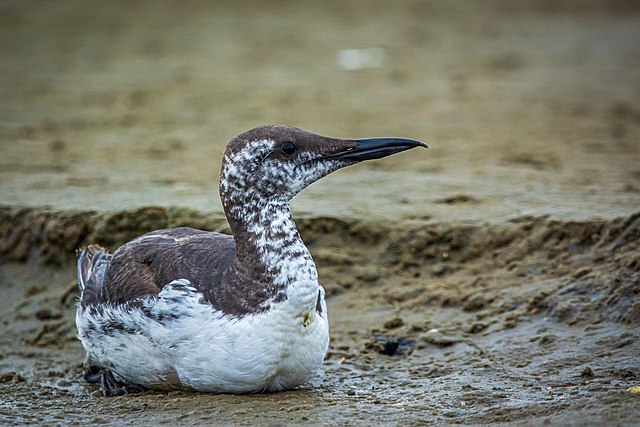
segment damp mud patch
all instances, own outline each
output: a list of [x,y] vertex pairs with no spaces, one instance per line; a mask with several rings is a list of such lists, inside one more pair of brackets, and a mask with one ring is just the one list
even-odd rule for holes
[[0,318],[5,332],[0,336],[0,420],[2,424],[118,423],[163,422],[261,424],[306,422],[348,424],[356,417],[363,422],[486,424],[490,423],[573,422],[632,424],[640,415],[637,388],[640,377],[638,360],[640,285],[640,214],[609,220],[563,221],[526,216],[507,223],[466,225],[423,223],[394,224],[327,217],[302,217],[296,222],[318,265],[321,282],[327,289],[332,341],[322,372],[308,385],[291,392],[251,396],[211,395],[181,392],[147,392],[122,398],[102,399],[95,387],[82,381],[82,349],[75,337],[74,310],[77,293],[74,261],[76,248],[95,242],[111,249],[138,235],[158,228],[184,226],[228,232],[224,217],[186,209],[152,207],[112,213],[1,206],[0,211]]
[[[640,324],[640,302],[636,297],[640,291],[640,212],[626,217],[610,220],[570,221],[525,217],[501,225],[395,224],[323,217],[303,217],[296,220],[299,231],[314,256],[329,296],[355,288],[373,287],[376,299],[401,306],[414,307],[429,305],[462,306],[463,310],[485,317],[490,312],[510,313],[512,322],[519,311],[547,313],[570,324],[608,320],[634,325]],[[74,261],[77,249],[90,244],[97,244],[112,250],[143,233],[159,229],[184,226],[227,233],[229,229],[224,217],[183,208],[150,207],[112,213],[89,211],[60,211],[37,208],[0,206],[0,262],[16,261],[47,265],[63,265]],[[512,287],[509,281],[514,276],[527,290],[508,299],[498,293]],[[396,286],[398,278],[403,285]]]

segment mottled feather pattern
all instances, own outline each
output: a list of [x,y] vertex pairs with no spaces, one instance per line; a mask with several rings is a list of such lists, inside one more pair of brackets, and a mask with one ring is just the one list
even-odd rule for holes
[[106,304],[84,311],[78,311],[76,320],[92,360],[113,371],[116,378],[124,382],[136,378],[136,384],[155,389],[189,389],[202,391],[239,393],[282,390],[308,381],[322,362],[328,342],[326,318],[316,313],[307,327],[298,321],[296,309],[287,303],[259,316],[246,316],[240,319],[226,317],[222,312],[212,313],[209,307],[201,302],[202,294],[185,280],[171,282],[157,295],[117,306]]
[[[314,262],[296,230],[288,205],[288,196],[281,199],[267,198],[246,190],[255,174],[253,169],[240,166],[258,153],[263,162],[279,162],[279,160],[265,158],[273,149],[275,141],[264,141],[249,142],[242,151],[225,155],[220,187],[223,200],[233,201],[224,204],[231,224],[252,224],[236,226],[235,241],[231,236],[187,228],[154,231],[125,244],[113,254],[106,272],[106,280],[111,284],[101,300],[91,297],[93,288],[88,291],[82,301],[84,305],[97,302],[121,303],[147,295],[157,294],[165,284],[177,279],[187,279],[202,293],[206,302],[216,309],[239,316],[267,310],[271,303],[286,299],[285,286],[303,276],[310,283],[317,282],[317,273]],[[279,187],[298,174],[294,166],[279,167],[267,166],[270,172],[265,180]],[[300,178],[296,186],[297,191],[338,166],[331,165],[320,167],[318,162],[317,171],[312,168],[310,182]],[[246,259],[232,269],[235,253],[235,242],[257,249],[244,251]],[[81,278],[88,274],[90,280],[90,274],[79,272]]]
[[232,139],[225,150],[220,178],[220,196],[233,236],[187,228],[157,230],[126,243],[111,255],[101,248],[90,247],[81,252],[78,261],[79,284],[82,294],[76,315],[79,337],[87,353],[87,362],[91,376],[101,369],[120,382],[160,389],[190,389],[203,391],[242,393],[289,389],[308,381],[318,370],[328,349],[329,338],[327,311],[315,264],[296,228],[289,207],[290,199],[310,184],[335,170],[362,160],[378,158],[424,144],[410,140],[387,138],[359,140],[340,140],[317,135],[292,127],[269,125],[252,129]]
[[[228,144],[221,173],[220,194],[234,236],[185,228],[158,230],[144,235],[120,247],[100,268],[99,274],[92,266],[88,248],[79,257],[79,274],[85,286],[77,316],[79,335],[91,363],[110,370],[118,380],[161,389],[184,388],[206,391],[249,392],[290,388],[309,380],[321,364],[328,347],[328,324],[323,290],[318,283],[316,267],[292,220],[288,200],[297,191],[338,166],[319,163],[309,170],[311,178],[304,178],[304,170],[289,165],[279,158],[274,138]],[[96,286],[98,277],[109,286]],[[288,190],[278,192],[278,185]]]

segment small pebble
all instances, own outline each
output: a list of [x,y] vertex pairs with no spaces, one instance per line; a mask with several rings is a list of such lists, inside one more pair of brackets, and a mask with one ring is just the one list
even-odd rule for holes
[[593,377],[594,375],[594,374],[593,370],[589,367],[586,367],[582,370],[581,375],[583,377]]

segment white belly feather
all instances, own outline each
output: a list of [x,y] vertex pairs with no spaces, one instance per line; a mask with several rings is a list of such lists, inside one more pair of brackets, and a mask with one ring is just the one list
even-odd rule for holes
[[288,389],[304,383],[311,379],[319,369],[327,352],[329,339],[326,305],[324,301],[324,291],[320,286],[322,313],[317,312],[314,300],[301,313],[299,301],[288,300],[275,304],[264,313],[236,318],[223,315],[202,301],[202,296],[185,280],[177,280],[168,285],[156,296],[140,300],[140,305],[127,308],[107,305],[88,309],[78,308],[76,319],[80,339],[92,363],[98,366],[110,369],[118,380],[157,389],[190,389],[209,392],[247,393]]

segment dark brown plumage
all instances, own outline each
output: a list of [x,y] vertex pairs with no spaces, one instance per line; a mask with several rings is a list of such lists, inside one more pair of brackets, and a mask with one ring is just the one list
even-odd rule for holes
[[[125,244],[110,256],[110,261],[102,283],[94,283],[85,289],[81,305],[86,306],[103,303],[120,304],[145,296],[154,295],[160,292],[164,285],[178,279],[187,279],[204,296],[204,300],[214,308],[230,315],[240,316],[254,311],[272,296],[272,293],[260,292],[268,278],[266,270],[257,276],[243,269],[232,271],[236,252],[233,236],[183,227],[174,229],[158,230],[144,235]],[[92,250],[94,259],[96,255],[105,256],[105,251],[94,246]],[[253,265],[259,267],[261,263],[257,262]]]
[[130,241],[111,254],[96,245],[81,251],[78,261],[78,280],[82,294],[76,315],[78,335],[86,351],[87,380],[101,382],[105,395],[117,395],[127,392],[119,383],[164,389],[181,388],[206,391],[239,393],[288,389],[308,381],[318,370],[328,349],[329,335],[324,291],[319,282],[316,266],[297,230],[289,208],[290,199],[311,183],[336,170],[363,160],[380,158],[425,144],[401,138],[381,138],[346,140],[324,137],[292,127],[269,125],[256,128],[239,135],[226,146],[220,178],[220,195],[233,235],[183,228],[157,230]]

